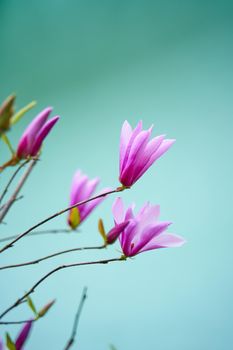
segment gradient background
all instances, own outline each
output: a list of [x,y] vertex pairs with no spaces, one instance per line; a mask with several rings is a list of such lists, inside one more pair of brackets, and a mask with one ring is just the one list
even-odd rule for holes
[[[47,140],[42,158],[22,192],[26,198],[16,204],[7,218],[8,225],[1,226],[2,236],[21,232],[41,219],[67,205],[71,178],[75,169],[80,168],[91,177],[100,176],[103,186],[117,186],[119,133],[123,121],[127,119],[134,125],[142,117],[145,127],[155,124],[154,134],[166,133],[168,137],[177,139],[176,145],[131,189],[122,195],[126,203],[137,202],[137,209],[147,200],[161,204],[162,219],[174,221],[173,231],[187,238],[188,242],[182,249],[160,250],[149,252],[126,262],[102,266],[79,268],[58,273],[38,288],[33,298],[39,307],[56,296],[57,302],[49,314],[36,324],[26,348],[35,350],[48,349],[63,349],[70,334],[74,316],[83,286],[88,285],[88,298],[82,316],[74,349],[97,350],[109,349],[111,342],[119,350],[154,349],[163,350],[230,349],[233,345],[232,265],[233,261],[232,244],[232,140],[233,122],[232,115],[233,1],[147,1],[101,1],[48,0],[32,1],[0,0],[0,96],[1,100],[14,91],[18,96],[17,103],[18,109],[34,98],[39,103],[10,134],[12,142],[15,146],[24,128],[37,112],[48,105],[54,106],[54,112],[63,116]],[[112,226],[111,207],[113,196],[107,199],[83,225],[81,234],[27,238],[1,257],[1,263],[25,261],[59,249],[101,243],[95,227],[100,216],[104,219],[108,228]],[[80,253],[61,257],[34,267],[0,273],[1,310],[9,305],[47,271],[63,262],[83,261],[120,255],[117,244],[106,252]],[[22,306],[7,316],[8,321],[30,316],[26,307]],[[62,216],[43,228],[66,228],[66,217]],[[0,144],[0,163],[9,157],[5,147]],[[18,331],[18,327],[8,326],[12,336]],[[11,170],[7,170],[5,174],[10,177]],[[5,180],[0,179],[2,189]]]

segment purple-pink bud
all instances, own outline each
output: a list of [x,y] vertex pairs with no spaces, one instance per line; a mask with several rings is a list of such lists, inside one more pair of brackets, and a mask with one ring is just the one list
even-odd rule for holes
[[26,158],[30,156],[36,156],[40,149],[44,140],[55,124],[58,120],[60,116],[56,116],[48,120],[48,118],[52,110],[52,107],[46,107],[40,114],[36,116],[33,120],[28,126],[20,139],[17,150],[17,157],[20,159]]
[[122,233],[129,223],[129,221],[125,221],[125,222],[118,224],[116,224],[114,228],[111,229],[107,235],[106,239],[108,244],[113,244],[117,239],[121,233]]
[[21,330],[16,340],[15,344],[16,350],[20,350],[23,349],[23,345],[24,345],[30,333],[30,332],[32,325],[32,321],[30,321],[26,323]]
[[152,127],[147,130],[142,130],[142,123],[141,120],[133,131],[129,123],[125,121],[122,127],[120,141],[120,172],[119,179],[123,186],[128,187],[132,186],[147,170],[150,166],[168,150],[175,141],[173,140],[165,139],[164,135],[161,135],[149,140],[151,135]]
[[133,206],[129,207],[125,212],[121,198],[117,198],[113,205],[113,214],[116,226],[128,221],[128,225],[123,229],[119,236],[119,239],[123,253],[126,257],[130,257],[145,251],[154,249],[170,247],[178,247],[184,244],[185,240],[180,236],[166,232],[167,229],[171,222],[162,222],[158,221],[160,212],[160,207],[157,205],[151,205],[150,203],[146,203],[136,216],[133,212]]

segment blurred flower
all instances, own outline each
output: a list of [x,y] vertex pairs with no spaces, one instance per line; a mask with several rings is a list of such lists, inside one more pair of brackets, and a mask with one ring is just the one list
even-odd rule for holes
[[[84,174],[79,170],[74,175],[71,187],[70,202],[70,207],[76,203],[89,199],[94,193],[99,181],[98,177],[91,180]],[[101,197],[84,204],[80,205],[74,208],[69,211],[68,222],[69,226],[74,230],[79,224],[85,220],[88,215],[90,215],[94,208],[102,202],[106,197]],[[106,192],[110,189],[102,189],[101,194]]]
[[32,321],[29,321],[24,325],[17,338],[15,344],[16,350],[20,350],[23,349],[23,345],[24,345],[30,333],[30,332],[32,325]]
[[122,127],[120,141],[120,174],[119,179],[123,186],[128,187],[132,186],[146,171],[150,166],[168,150],[175,141],[176,140],[170,139],[165,139],[164,135],[157,136],[149,141],[150,135],[151,135],[152,127],[147,130],[142,130],[142,121],[139,122],[133,131],[129,123],[125,121]]
[[10,95],[2,104],[0,107],[0,135],[5,132],[10,128],[11,122],[11,118],[13,117],[14,111],[14,104],[16,96],[14,95]]
[[26,158],[30,156],[36,156],[41,148],[43,140],[44,140],[59,118],[59,116],[54,117],[49,120],[47,120],[50,113],[51,113],[52,109],[50,106],[42,111],[39,115],[37,115],[34,119],[28,126],[24,132],[19,142],[17,150],[17,156],[19,159]]
[[125,213],[121,198],[117,198],[113,205],[113,214],[116,225],[129,221],[129,223],[122,232],[119,237],[120,242],[123,252],[126,257],[130,257],[145,251],[159,248],[178,247],[184,244],[185,240],[180,236],[166,232],[167,229],[171,222],[159,222],[160,208],[158,205],[151,205],[150,203],[146,203],[136,216],[133,214],[133,205],[127,209]]

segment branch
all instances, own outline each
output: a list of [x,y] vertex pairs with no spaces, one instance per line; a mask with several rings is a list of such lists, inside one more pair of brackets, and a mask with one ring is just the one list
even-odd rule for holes
[[82,295],[78,308],[77,312],[75,316],[74,322],[70,339],[68,340],[67,345],[66,345],[64,350],[66,350],[70,349],[73,344],[74,343],[77,331],[77,329],[80,317],[84,303],[87,297],[87,287],[84,287]]
[[109,191],[95,196],[85,200],[79,202],[60,211],[56,213],[41,221],[24,232],[19,235],[9,243],[6,245],[1,249],[0,248],[0,253],[12,247],[17,241],[21,239],[32,231],[46,223],[53,219],[74,208],[78,206],[92,201],[99,198],[107,196],[107,195],[123,191],[125,189],[127,189],[123,186],[121,187],[119,187],[114,190]]
[[30,295],[35,291],[37,287],[49,277],[55,273],[61,270],[74,267],[81,266],[90,265],[103,264],[107,264],[111,262],[120,261],[126,260],[126,257],[122,256],[118,258],[117,258],[102,260],[87,262],[80,263],[76,263],[61,265],[52,270],[45,275],[33,285],[29,291],[28,291],[14,303],[9,307],[1,314],[0,315],[0,319],[1,319],[13,309],[17,307],[19,305]]
[[[71,229],[53,229],[51,230],[37,231],[29,233],[28,236],[30,237],[39,235],[52,234],[70,233],[72,232]],[[0,243],[1,243],[14,239],[18,237],[18,235],[14,235],[0,239]],[[20,198],[19,196],[18,199]]]
[[18,173],[29,161],[29,159],[28,159],[26,160],[18,166],[18,167],[11,177],[6,186],[3,192],[0,197],[0,205],[7,192],[11,184]]
[[106,247],[106,245],[101,245],[103,246],[96,246],[84,247],[72,248],[70,249],[57,252],[38,259],[23,263],[8,265],[0,267],[0,270],[2,270],[20,267],[36,264],[40,262],[57,256],[68,253],[78,251],[100,249],[102,249]]
[[34,322],[38,320],[39,320],[39,318],[35,318],[35,319],[15,321],[0,321],[0,325],[8,325],[23,324],[29,322]]
[[33,159],[30,164],[28,168],[22,177],[17,186],[14,192],[11,197],[2,210],[0,214],[0,222],[3,221],[4,218],[8,212],[18,195],[20,191],[27,179],[36,163],[37,159]]

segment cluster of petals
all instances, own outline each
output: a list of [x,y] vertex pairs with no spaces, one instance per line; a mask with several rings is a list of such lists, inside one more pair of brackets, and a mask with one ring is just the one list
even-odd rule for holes
[[48,120],[48,118],[52,110],[52,107],[47,107],[36,116],[33,120],[28,126],[21,137],[18,145],[16,154],[19,159],[22,159],[33,156],[36,156],[40,150],[41,147],[44,140],[55,124],[58,120],[60,116],[55,116]]
[[[89,179],[87,175],[83,174],[80,170],[77,170],[73,178],[71,186],[70,201],[70,207],[80,202],[87,200],[92,197],[95,192],[96,188],[99,183],[99,178]],[[71,228],[74,229],[89,216],[94,209],[104,200],[105,196],[98,198],[84,204],[79,205],[75,207],[69,211],[68,219],[68,223]],[[107,188],[102,190],[100,194],[107,192],[109,189]]]
[[112,210],[116,227],[125,223],[125,227],[119,232],[118,232],[120,244],[123,252],[126,257],[131,257],[142,252],[155,249],[161,248],[178,247],[184,244],[185,240],[180,236],[167,232],[167,228],[170,226],[171,222],[165,221],[159,221],[160,209],[160,205],[152,205],[149,203],[145,204],[136,215],[133,213],[134,205],[130,206],[125,212],[122,198],[117,198],[114,202]]
[[162,135],[155,137],[150,140],[151,133],[152,131],[152,127],[147,130],[142,130],[142,120],[138,124],[133,131],[129,123],[125,121],[122,127],[120,139],[120,156],[119,173],[120,171],[119,179],[123,186],[130,187],[146,172],[148,168],[170,148],[175,141],[174,139],[165,139],[165,135]]

